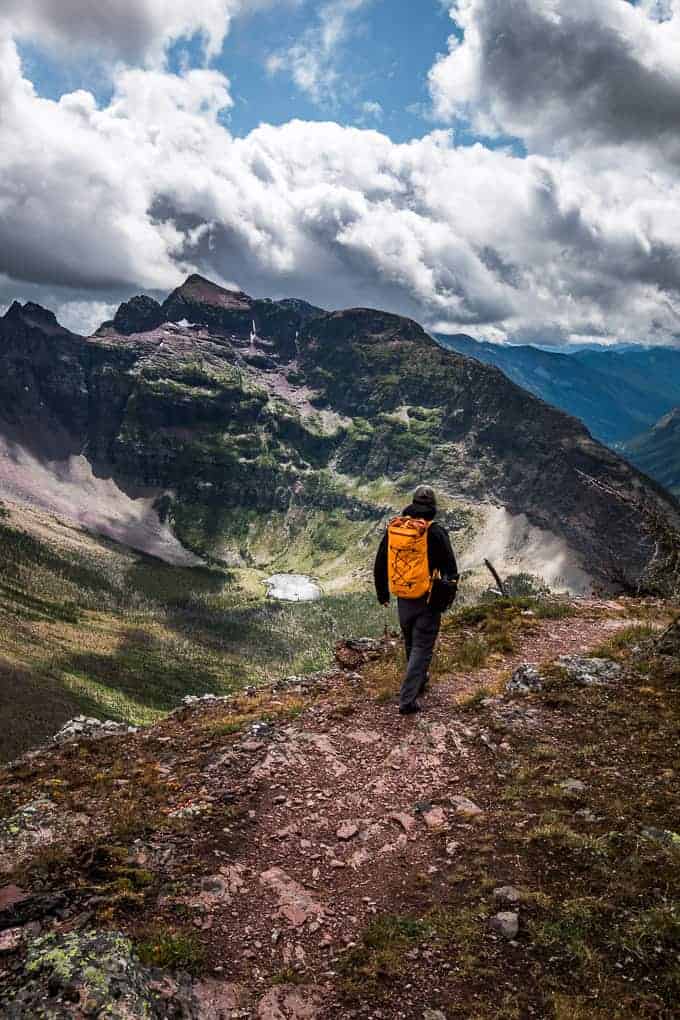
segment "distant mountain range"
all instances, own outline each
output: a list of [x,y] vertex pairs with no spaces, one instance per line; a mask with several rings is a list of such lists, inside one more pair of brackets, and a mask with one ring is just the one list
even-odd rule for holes
[[680,407],[676,407],[659,421],[653,428],[625,444],[622,450],[627,458],[640,469],[657,480],[672,492],[680,497]]
[[463,334],[453,336],[437,335],[436,340],[446,348],[500,369],[512,380],[533,394],[583,421],[594,437],[611,446],[619,446],[651,428],[673,408],[680,405],[680,350],[665,348],[633,348],[629,346],[600,350],[582,350],[573,354],[554,353],[531,346],[501,345],[477,341]]

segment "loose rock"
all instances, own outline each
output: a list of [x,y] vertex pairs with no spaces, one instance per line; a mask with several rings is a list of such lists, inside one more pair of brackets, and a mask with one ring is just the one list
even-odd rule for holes
[[338,828],[336,834],[337,838],[346,841],[352,839],[359,831],[359,827],[356,823],[349,821],[344,821]]
[[494,895],[496,899],[512,904],[518,904],[521,900],[521,892],[513,886],[505,886],[494,889]]
[[519,915],[515,912],[500,912],[492,917],[489,923],[492,930],[508,939],[513,939],[517,936],[519,929]]
[[92,740],[138,732],[138,728],[109,720],[103,721],[82,715],[67,721],[52,738],[54,743],[59,744],[80,740]]
[[467,817],[475,817],[480,816],[484,813],[482,809],[467,797],[461,796],[451,797],[451,803],[455,808],[457,814]]
[[513,693],[528,693],[541,691],[543,687],[544,679],[534,664],[524,664],[516,669],[506,687],[507,691]]

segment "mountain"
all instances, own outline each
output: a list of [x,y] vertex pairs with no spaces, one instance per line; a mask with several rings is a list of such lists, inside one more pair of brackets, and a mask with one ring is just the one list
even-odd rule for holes
[[573,356],[581,365],[618,381],[623,385],[641,389],[665,403],[664,413],[676,406],[680,405],[680,349],[664,347],[641,347],[630,346],[622,348],[578,351]]
[[541,398],[582,420],[594,436],[604,443],[614,445],[630,439],[652,425],[671,408],[680,402],[680,351],[660,348],[583,351],[567,355],[544,350],[531,346],[504,345],[480,342],[462,334],[452,336],[438,335],[437,340],[447,348],[499,368],[516,383]]
[[458,530],[459,546],[476,562],[495,549],[502,557],[535,544],[539,563],[550,576],[631,588],[657,586],[651,568],[670,585],[676,575],[660,567],[675,550],[680,508],[670,496],[592,438],[580,423],[521,389],[497,369],[440,347],[413,321],[368,308],[326,312],[301,302],[255,299],[193,275],[162,303],[134,297],[90,338],[62,329],[52,314],[33,305],[13,305],[0,323],[0,496],[42,507],[133,547],[185,566],[207,561],[243,569],[300,568],[326,578],[330,587],[365,585],[376,534],[416,482],[432,479],[442,493],[446,522]]
[[653,428],[625,444],[623,451],[630,461],[673,493],[680,496],[680,407],[677,407],[659,421]]

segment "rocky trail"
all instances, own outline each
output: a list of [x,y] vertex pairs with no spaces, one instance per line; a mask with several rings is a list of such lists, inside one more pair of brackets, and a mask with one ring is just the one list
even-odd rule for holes
[[[672,914],[649,961],[622,939],[600,941],[602,923],[612,936],[630,920],[631,904],[606,875],[636,853],[637,873],[650,882],[634,895],[663,912],[679,875],[655,883],[652,872],[677,865],[677,750],[667,742],[678,726],[678,689],[662,679],[640,679],[624,656],[650,636],[651,627],[667,622],[668,606],[621,601],[581,601],[553,618],[541,618],[541,606],[513,605],[447,620],[423,713],[404,719],[395,712],[401,656],[396,640],[341,642],[336,669],[308,678],[295,677],[227,699],[194,699],[153,729],[96,740],[76,738],[39,752],[1,773],[0,850],[0,1015],[10,1017],[187,1017],[304,1020],[359,1017],[433,1020],[467,1018],[672,1016],[668,998],[680,971],[680,920]],[[575,951],[572,910],[596,916],[589,953]],[[461,665],[482,639],[488,653],[475,665]],[[83,959],[99,959],[105,976],[88,977]],[[668,989],[650,976],[662,963],[669,967]],[[589,651],[607,642],[612,656],[588,658]],[[588,933],[588,918],[579,914],[577,927]]]

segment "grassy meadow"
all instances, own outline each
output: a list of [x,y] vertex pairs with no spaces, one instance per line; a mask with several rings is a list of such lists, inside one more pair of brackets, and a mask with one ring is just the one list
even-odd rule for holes
[[226,693],[269,678],[313,671],[330,663],[335,640],[343,636],[381,634],[386,622],[385,612],[377,606],[368,581],[361,592],[328,595],[315,603],[281,604],[264,599],[257,577],[215,568],[176,568],[99,539],[34,510],[0,507],[0,760],[8,760],[49,737],[68,719],[81,713],[139,724],[151,723],[176,706],[185,694]]

